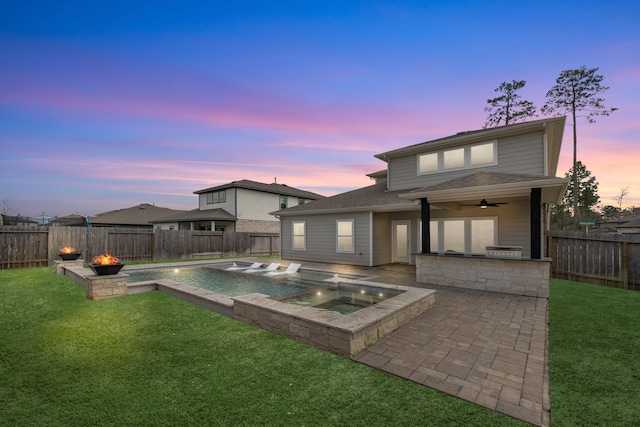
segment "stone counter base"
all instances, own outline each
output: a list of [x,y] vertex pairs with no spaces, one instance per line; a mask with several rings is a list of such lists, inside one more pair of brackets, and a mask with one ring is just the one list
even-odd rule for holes
[[433,255],[417,255],[416,260],[416,281],[422,283],[461,288],[481,290],[511,294],[548,298],[549,294],[549,281],[551,265],[551,260],[508,259]]

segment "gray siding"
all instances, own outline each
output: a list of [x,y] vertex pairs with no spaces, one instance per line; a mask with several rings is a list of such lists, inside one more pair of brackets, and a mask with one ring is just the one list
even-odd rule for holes
[[227,189],[225,197],[226,197],[226,202],[220,203],[206,204],[206,193],[199,194],[199,210],[204,210],[223,209],[232,215],[236,216],[236,194],[235,189]]
[[[338,214],[298,217],[296,221],[306,221],[306,251],[292,250],[292,218],[283,216],[281,224],[281,258],[299,261],[321,262],[368,266],[370,254],[369,239],[369,212]],[[355,235],[355,249],[353,253],[336,253],[336,221],[339,219],[347,220],[354,219]]]
[[417,175],[417,158],[416,154],[391,159],[388,164],[389,184],[391,190],[425,187],[461,177],[484,170],[493,172],[514,173],[544,175],[544,146],[542,133],[538,132],[530,134],[498,139],[498,164],[490,167],[468,169],[425,175]]

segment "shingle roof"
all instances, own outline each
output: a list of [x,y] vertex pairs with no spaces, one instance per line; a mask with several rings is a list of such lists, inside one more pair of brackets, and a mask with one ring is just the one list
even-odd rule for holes
[[409,190],[386,191],[386,183],[379,183],[370,186],[354,190],[318,200],[275,212],[273,214],[285,216],[289,215],[308,214],[319,212],[326,213],[333,211],[339,211],[374,210],[378,211],[399,209],[406,210],[418,207],[411,201],[400,199],[399,195],[407,192]]
[[105,212],[89,218],[90,222],[95,225],[139,225],[150,226],[152,221],[166,217],[183,211],[160,207],[153,205],[144,203],[133,207]]
[[178,213],[152,221],[152,223],[166,223],[179,222],[202,221],[236,221],[235,217],[223,209],[216,209],[204,210],[194,209],[194,210]]
[[556,178],[554,177],[547,177],[535,175],[495,172],[480,171],[460,178],[454,179],[430,186],[414,190],[415,192],[432,191],[451,190],[474,187],[499,185],[543,180],[547,178]]
[[297,197],[315,200],[326,197],[319,194],[308,191],[302,190],[282,184],[273,183],[267,184],[249,180],[241,180],[201,190],[194,191],[194,194],[199,194],[213,191],[217,191],[230,188],[242,188],[282,195]]

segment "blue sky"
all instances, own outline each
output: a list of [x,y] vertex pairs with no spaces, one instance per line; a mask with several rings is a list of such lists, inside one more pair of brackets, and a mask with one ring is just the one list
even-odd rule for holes
[[[0,198],[13,214],[90,215],[145,203],[177,209],[197,208],[194,191],[240,179],[283,183],[327,196],[371,184],[366,174],[386,167],[373,154],[484,126],[486,101],[502,81],[527,80],[521,95],[541,108],[560,71],[581,66],[599,67],[610,90],[603,94],[607,105],[620,110],[591,124],[578,120],[578,157],[600,182],[601,204],[615,204],[613,198],[625,187],[630,188],[625,204],[640,206],[640,180],[635,170],[639,152],[640,108],[640,6],[636,1],[524,2],[479,1],[309,2],[167,2],[48,2],[26,1],[4,5],[0,22]],[[571,126],[566,127],[558,175],[562,176],[571,166]]]

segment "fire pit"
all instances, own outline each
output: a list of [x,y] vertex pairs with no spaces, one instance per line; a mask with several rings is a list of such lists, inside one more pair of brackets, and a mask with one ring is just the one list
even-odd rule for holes
[[108,254],[103,255],[99,255],[93,258],[93,263],[90,263],[89,266],[94,273],[99,276],[106,275],[113,275],[118,274],[121,269],[123,268],[124,264],[120,263],[118,258],[111,255],[107,253]]
[[64,246],[66,247],[61,248],[59,254],[58,254],[64,262],[65,261],[71,261],[76,260],[81,256],[81,252],[76,252],[75,248],[68,246]]

